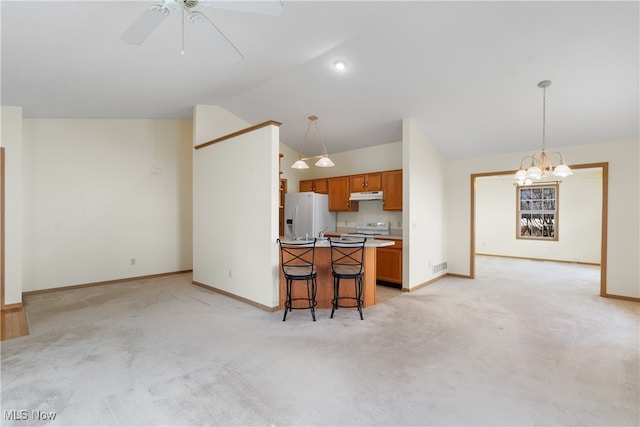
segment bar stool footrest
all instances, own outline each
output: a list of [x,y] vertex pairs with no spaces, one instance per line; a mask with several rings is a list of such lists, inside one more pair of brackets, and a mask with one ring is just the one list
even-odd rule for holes
[[[332,299],[332,305],[337,308],[358,308],[359,306],[363,306],[364,303],[362,299],[360,299],[360,303],[358,306],[358,298],[345,296],[346,297],[340,297],[336,299]],[[342,300],[353,300],[353,305],[344,305],[340,304],[341,299]]]
[[[307,298],[291,298],[291,307],[288,302],[289,301],[285,301],[284,306],[288,309],[292,310],[303,309],[308,309],[315,308],[317,305],[317,301],[313,301]],[[294,301],[306,301],[308,305],[302,306],[293,306]]]

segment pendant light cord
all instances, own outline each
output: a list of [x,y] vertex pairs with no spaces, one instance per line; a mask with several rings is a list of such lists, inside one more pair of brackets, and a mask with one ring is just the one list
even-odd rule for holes
[[312,122],[314,123],[318,134],[320,139],[321,144],[323,148],[323,152],[324,156],[326,156],[328,155],[324,142],[323,138],[318,126],[316,119]]

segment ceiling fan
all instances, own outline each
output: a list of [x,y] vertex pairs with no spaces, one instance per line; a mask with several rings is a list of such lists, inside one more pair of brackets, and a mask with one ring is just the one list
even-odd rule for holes
[[282,3],[278,0],[259,0],[255,1],[233,0],[222,1],[216,0],[163,0],[163,4],[152,5],[122,34],[121,39],[128,44],[139,45],[150,35],[167,16],[174,12],[182,14],[182,53],[184,53],[184,29],[185,17],[191,24],[202,25],[209,25],[219,33],[233,49],[240,58],[244,57],[240,51],[222,31],[203,13],[194,9],[198,4],[215,8],[277,16],[282,13]]

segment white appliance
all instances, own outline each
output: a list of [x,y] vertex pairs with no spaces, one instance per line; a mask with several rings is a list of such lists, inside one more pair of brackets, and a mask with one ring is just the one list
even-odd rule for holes
[[356,231],[353,233],[345,233],[341,234],[341,238],[350,238],[348,237],[373,239],[377,236],[388,236],[390,233],[390,222],[362,222],[358,221],[356,225]]
[[352,192],[350,195],[349,200],[354,201],[380,200],[383,200],[383,191],[368,191],[366,192]]
[[336,229],[336,213],[328,210],[328,195],[311,192],[301,192],[299,193],[287,193],[285,196],[285,237],[297,239],[319,237],[321,233],[328,232],[334,232]]

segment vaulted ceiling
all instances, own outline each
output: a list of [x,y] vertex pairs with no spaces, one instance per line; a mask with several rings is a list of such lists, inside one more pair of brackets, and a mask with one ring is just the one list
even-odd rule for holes
[[[329,152],[338,152],[401,140],[401,119],[412,117],[447,159],[533,150],[541,147],[542,91],[536,84],[545,78],[553,82],[547,93],[547,147],[557,147],[639,137],[640,14],[638,2],[550,1],[445,2],[429,1],[284,1],[280,17],[196,5],[194,9],[204,13],[245,57],[238,61],[226,40],[211,28],[185,24],[183,40],[181,13],[170,13],[140,46],[123,43],[120,35],[154,2],[140,1],[1,1],[1,100],[3,106],[22,106],[25,118],[190,118],[195,104],[220,105],[252,124],[270,120],[281,121],[280,141],[298,150],[310,116],[315,114]],[[337,59],[347,60],[348,71],[337,74],[330,65]],[[315,155],[319,146],[310,145],[304,154]]]

